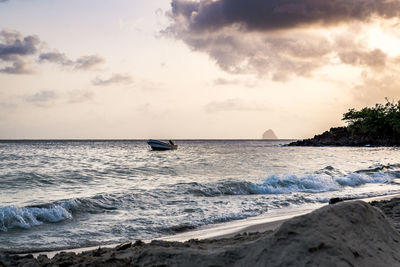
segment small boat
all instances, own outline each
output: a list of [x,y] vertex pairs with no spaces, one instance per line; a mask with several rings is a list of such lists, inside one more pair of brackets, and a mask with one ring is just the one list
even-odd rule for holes
[[147,141],[148,145],[153,149],[151,150],[159,150],[157,151],[166,150],[173,150],[177,149],[178,146],[173,143],[172,141],[164,142],[157,140],[156,140],[151,139]]

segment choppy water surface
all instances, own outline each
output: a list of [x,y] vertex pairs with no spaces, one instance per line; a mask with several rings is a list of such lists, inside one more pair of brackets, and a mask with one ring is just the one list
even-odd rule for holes
[[120,242],[136,239],[149,239],[217,223],[275,212],[284,212],[288,208],[294,208],[328,201],[330,197],[368,197],[400,192],[400,185],[396,178],[400,178],[400,148],[342,147],[285,147],[285,141],[261,141],[176,141],[179,147],[177,151],[152,152],[144,141],[36,141],[0,142],[0,249],[44,249],[82,247]]

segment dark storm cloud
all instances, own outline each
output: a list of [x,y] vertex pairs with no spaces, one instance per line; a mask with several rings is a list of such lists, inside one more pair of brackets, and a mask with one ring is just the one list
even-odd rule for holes
[[39,62],[49,62],[58,64],[64,66],[70,66],[74,68],[75,69],[80,69],[84,70],[91,69],[100,64],[104,62],[104,59],[96,55],[84,56],[77,58],[79,59],[73,60],[69,59],[64,53],[56,52],[49,52],[45,53],[41,53],[39,56]]
[[261,76],[269,76],[276,81],[287,81],[292,75],[303,76],[310,76],[314,70],[327,64],[327,57],[332,50],[332,43],[327,39],[316,34],[292,34],[285,36],[272,34],[266,35],[252,32],[248,33],[238,32],[232,28],[227,30],[204,34],[199,34],[183,31],[179,33],[181,39],[194,50],[205,52],[218,64],[221,69],[233,74],[246,73]]
[[[385,19],[399,16],[400,1],[372,0],[332,0],[328,1],[316,0],[208,0],[202,1],[172,0],[172,8],[169,13],[171,24],[162,32],[165,36],[169,36],[183,41],[193,50],[207,53],[223,71],[235,74],[240,73],[255,74],[260,77],[268,77],[275,81],[286,81],[293,76],[311,77],[315,71],[325,66],[339,63],[368,68],[384,68],[388,59],[387,55],[381,50],[367,47],[367,40],[358,40],[361,35],[363,23],[368,23],[374,18],[380,17]],[[334,31],[329,31],[329,26],[339,26],[345,29],[351,29],[344,33],[341,40]],[[359,26],[359,31],[353,30]],[[344,40],[348,43],[343,44]]]
[[132,78],[130,75],[124,74],[114,74],[109,78],[103,79],[99,77],[96,77],[92,82],[93,85],[98,86],[106,86],[114,84],[128,84],[132,83]]
[[27,67],[30,65],[28,64],[22,59],[36,54],[39,49],[40,39],[36,35],[32,35],[24,37],[17,31],[9,30],[2,30],[0,33],[0,63],[2,62],[6,65],[0,68],[0,72],[10,74],[23,74],[32,73],[33,71]]
[[346,64],[357,65],[366,65],[372,67],[384,67],[386,63],[387,56],[384,52],[379,49],[373,49],[375,50],[364,52],[366,51],[350,51],[342,52],[338,54],[342,62]]
[[399,15],[400,4],[398,1],[376,0],[331,0],[327,1],[319,0],[212,0],[196,1],[196,2],[185,0],[173,0],[171,16],[177,19],[181,19],[187,22],[187,26],[190,30],[199,31],[209,30],[213,31],[219,28],[236,25],[246,28],[248,30],[265,30],[286,29],[296,27],[300,25],[305,25],[318,23],[328,25],[355,20],[360,21],[368,20],[372,16],[377,16],[385,18],[391,18]]
[[68,59],[64,53],[54,52],[49,52],[47,53],[43,53],[39,55],[39,61],[42,62],[50,62],[59,64],[64,65],[73,65],[73,61]]
[[28,67],[34,63],[36,58],[38,58],[37,63],[50,62],[65,66],[69,66],[76,70],[87,70],[92,69],[104,62],[104,59],[97,55],[82,56],[74,60],[69,59],[64,53],[56,52],[41,52],[46,45],[40,40],[38,36],[34,35],[23,36],[22,34],[14,30],[9,30],[7,29],[0,31],[0,73],[15,74],[26,74],[35,72]]
[[35,54],[39,48],[40,40],[37,36],[33,35],[24,37],[19,33],[15,31],[9,30],[2,30],[0,33],[0,59],[4,61],[14,61],[17,57],[22,56],[26,56]]

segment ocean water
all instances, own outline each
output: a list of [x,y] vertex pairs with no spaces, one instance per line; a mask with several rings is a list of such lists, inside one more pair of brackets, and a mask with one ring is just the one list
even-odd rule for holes
[[268,216],[268,213],[284,213],[288,209],[302,208],[317,203],[326,203],[332,197],[369,197],[400,193],[400,148],[380,147],[287,147],[288,141],[240,140],[192,140],[176,141],[180,148],[174,151],[151,151],[144,140],[111,141],[0,141],[0,249],[29,251],[74,248],[109,244],[140,239],[150,239],[257,215]]

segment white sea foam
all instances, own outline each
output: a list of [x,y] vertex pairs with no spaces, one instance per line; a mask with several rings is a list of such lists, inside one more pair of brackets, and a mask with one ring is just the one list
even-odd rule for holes
[[344,176],[334,177],[327,175],[310,175],[298,176],[293,174],[281,176],[273,175],[269,177],[261,184],[256,185],[259,189],[260,193],[269,194],[277,194],[297,192],[304,192],[315,193],[339,190],[345,186],[355,187],[370,183],[389,183],[393,181],[394,177],[388,173],[379,172],[371,175],[356,173],[352,173]]
[[364,174],[360,173],[353,173],[346,176],[337,178],[335,179],[338,184],[345,186],[352,186],[352,187],[361,185],[369,183],[388,183],[392,182],[395,178],[390,173],[378,172],[371,175]]
[[4,232],[14,228],[19,228],[28,229],[32,227],[40,225],[47,222],[52,223],[61,221],[72,218],[71,213],[66,210],[66,209],[59,205],[54,206],[49,208],[25,207],[6,206],[0,207],[0,231]]
[[208,184],[204,185],[196,184],[189,184],[193,187],[197,188],[188,190],[193,193],[208,196],[231,195],[267,194],[286,194],[299,192],[310,193],[316,193],[341,190],[345,186],[355,187],[370,183],[391,183],[395,178],[390,173],[378,172],[373,174],[355,173],[337,177],[324,174],[312,174],[299,176],[294,174],[280,175],[272,175],[267,178],[261,183],[255,183],[244,181],[231,181],[229,180],[215,184]]
[[337,190],[338,186],[333,179],[333,178],[327,175],[311,175],[299,176],[292,174],[281,176],[273,175],[267,178],[263,183],[258,185],[260,193],[269,194],[277,194],[297,192],[312,192],[310,193],[329,191]]

